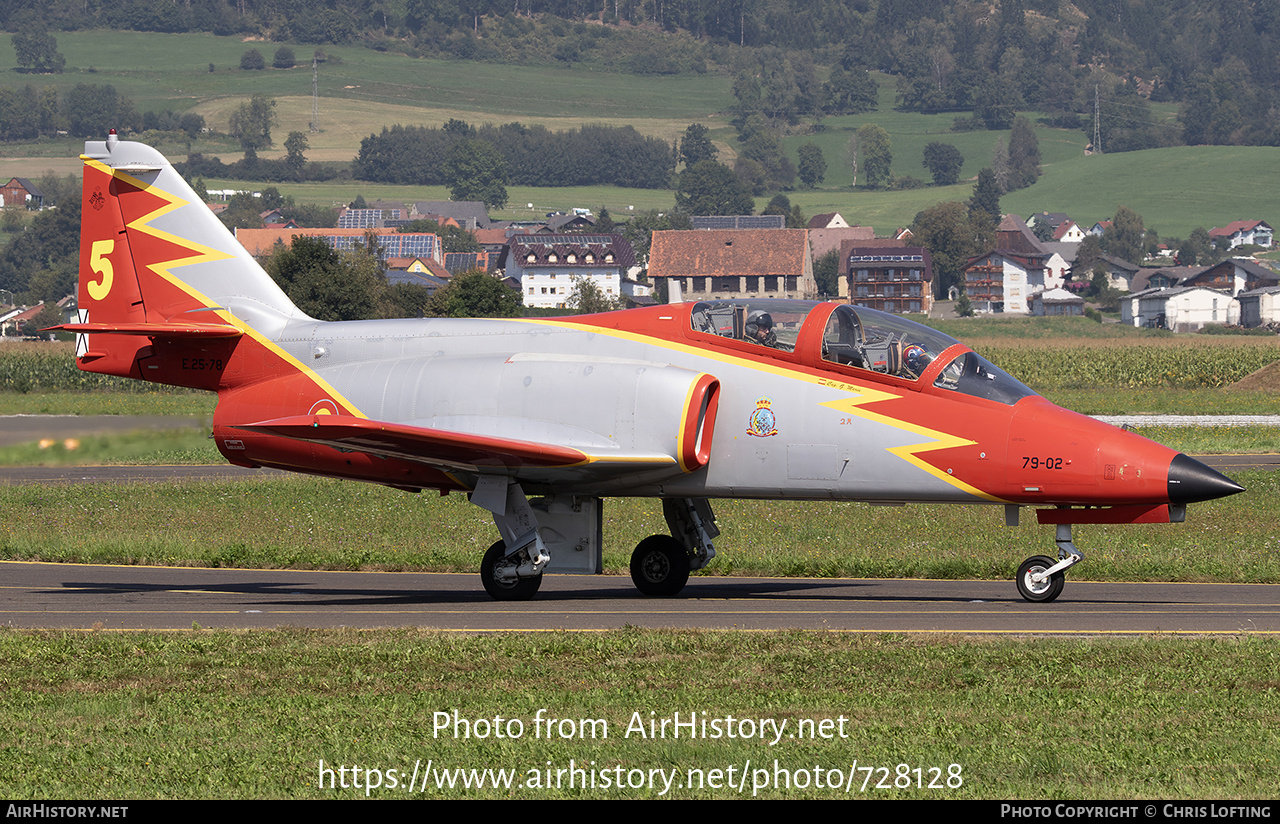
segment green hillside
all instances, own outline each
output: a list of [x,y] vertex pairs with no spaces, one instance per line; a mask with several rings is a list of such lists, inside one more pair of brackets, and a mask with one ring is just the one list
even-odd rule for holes
[[1197,226],[1208,228],[1244,218],[1275,220],[1275,194],[1280,188],[1280,147],[1195,146],[1065,159],[1047,166],[1038,184],[1002,198],[1003,209],[1024,215],[1043,209],[1066,212],[1082,223],[1111,218],[1121,203],[1143,215],[1145,227],[1157,229],[1161,235],[1186,237]]
[[[690,122],[706,123],[721,149],[721,161],[732,162],[736,141],[729,120],[731,78],[718,74],[641,77],[584,69],[421,59],[351,45],[324,47],[334,59],[322,66],[319,80],[321,133],[310,137],[310,159],[343,161],[354,157],[362,138],[393,124],[437,125],[455,116],[476,123],[513,121],[567,130],[589,122],[634,126],[643,133],[674,141]],[[1024,216],[1041,210],[1069,212],[1081,224],[1111,217],[1120,203],[1138,211],[1163,236],[1184,236],[1197,226],[1210,227],[1248,216],[1269,219],[1270,193],[1280,187],[1280,149],[1265,147],[1181,147],[1089,157],[1083,132],[1037,127],[1045,174],[1035,186],[1004,196],[1003,208]],[[881,89],[879,110],[862,115],[826,118],[815,131],[801,125],[782,142],[793,158],[799,146],[812,141],[821,147],[828,164],[826,179],[816,190],[797,189],[787,194],[808,215],[834,210],[883,234],[911,223],[917,212],[943,200],[967,200],[977,171],[989,164],[997,140],[1008,141],[1008,132],[950,132],[956,113],[925,115],[893,110],[896,78],[876,74]],[[311,117],[310,67],[252,72],[238,70],[240,54],[254,46],[269,56],[278,44],[207,35],[88,31],[59,33],[58,44],[68,63],[62,75],[22,75],[12,71],[16,59],[8,38],[0,38],[0,70],[7,86],[56,85],[62,92],[78,83],[112,83],[139,109],[195,109],[216,129],[225,129],[230,111],[251,94],[263,93],[277,98],[278,134],[306,129]],[[955,145],[965,157],[960,185],[880,192],[851,189],[846,147],[854,130],[870,122],[880,125],[891,134],[894,175],[930,179],[920,162],[925,144],[935,140]],[[607,205],[613,211],[672,207],[671,192],[598,188],[511,190],[512,216],[525,217],[555,208]],[[76,168],[80,140],[3,144],[0,174],[35,176],[49,167],[64,172]],[[280,184],[281,190],[307,202],[348,202],[355,194],[412,199],[441,196],[425,187],[396,187],[345,181],[322,184]],[[196,142],[193,149],[234,159],[230,144]],[[306,61],[314,47],[293,45],[300,62]],[[219,181],[210,185],[241,187],[254,181]],[[179,159],[185,147],[165,145],[164,150]],[[1168,122],[1172,107],[1157,107],[1157,116]]]
[[[323,63],[318,74],[322,124],[342,115],[329,115],[326,110],[335,100],[358,101],[367,104],[469,113],[471,122],[556,118],[572,122],[698,120],[721,111],[731,101],[729,77],[711,74],[638,77],[595,70],[421,59],[355,46],[324,46],[324,53],[339,60]],[[275,97],[305,97],[309,119],[312,78],[309,61],[315,46],[244,41],[237,37],[109,31],[59,32],[57,46],[67,59],[67,70],[59,75],[22,75],[14,72],[16,55],[7,37],[0,37],[0,71],[6,85],[55,85],[64,90],[78,83],[110,83],[131,99],[137,109],[187,109],[222,98],[247,98],[257,93]],[[241,71],[238,67],[242,53],[256,47],[268,60],[279,45],[291,45],[300,65],[290,70]],[[365,122],[365,133],[400,121],[375,114]]]

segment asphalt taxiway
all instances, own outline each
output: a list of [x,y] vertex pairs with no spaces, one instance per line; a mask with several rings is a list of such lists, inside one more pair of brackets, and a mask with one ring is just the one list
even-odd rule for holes
[[[694,577],[680,598],[656,599],[640,596],[625,576],[547,576],[538,595],[529,602],[497,603],[484,594],[477,575],[448,574],[168,568],[0,562],[0,626],[86,630],[190,630],[193,626],[233,628],[281,627],[421,627],[464,632],[605,630],[629,626],[722,629],[812,629],[836,631],[1029,635],[1280,633],[1280,585],[1068,582],[1061,599],[1051,604],[1030,604],[1020,599],[1012,582],[855,579],[781,579]],[[223,466],[0,468],[0,484],[128,482],[170,482],[284,476],[288,473]],[[1247,469],[1280,470],[1280,455],[1200,456],[1207,465],[1227,473]],[[46,419],[20,422],[24,438],[36,429],[69,436],[89,421]],[[119,419],[110,428],[136,428],[137,421]]]
[[297,627],[330,628],[418,627],[461,632],[601,631],[626,627],[770,630],[790,629],[927,634],[1029,635],[1280,634],[1280,585],[1068,582],[1061,599],[1051,604],[1029,604],[1019,597],[1012,582],[974,581],[693,577],[680,597],[665,599],[640,596],[625,576],[548,575],[534,600],[515,603],[492,602],[475,574],[454,574],[208,569],[0,562],[0,626],[111,631]]

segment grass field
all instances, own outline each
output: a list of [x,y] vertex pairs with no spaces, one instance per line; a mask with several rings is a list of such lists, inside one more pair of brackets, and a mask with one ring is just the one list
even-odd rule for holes
[[183,428],[156,430],[146,430],[60,439],[44,438],[33,442],[0,447],[0,466],[71,466],[130,465],[222,465],[226,461],[217,450],[210,436],[210,427],[206,424]]
[[[546,212],[577,207],[590,208],[595,214],[604,205],[617,220],[626,219],[631,213],[652,210],[668,211],[674,207],[674,192],[663,189],[635,189],[609,186],[554,187],[509,186],[509,201],[506,209],[489,211],[492,219],[544,220]],[[383,184],[354,181],[337,181],[321,183],[269,183],[258,181],[211,179],[205,181],[208,188],[252,189],[274,186],[284,195],[293,197],[299,202],[317,203],[323,205],[348,205],[358,193],[367,200],[382,199],[405,202],[421,200],[450,200],[449,190],[443,186],[418,186]],[[761,198],[760,209],[766,202]]]
[[[643,78],[594,70],[417,59],[357,46],[326,46],[323,50],[341,61],[322,64],[319,74],[322,124],[327,120],[324,100],[345,99],[380,105],[405,105],[472,113],[470,119],[483,123],[486,116],[579,118],[700,119],[721,111],[730,95],[731,78],[718,75],[680,75]],[[261,94],[274,97],[311,96],[310,59],[314,46],[246,41],[207,34],[174,34],[119,31],[58,32],[58,47],[67,59],[67,70],[61,75],[30,77],[32,84],[68,88],[78,83],[112,83],[141,110],[167,108],[185,110],[213,99]],[[291,70],[240,71],[240,55],[255,47],[268,59],[279,45],[291,45],[301,65]],[[11,77],[16,55],[7,49],[0,53],[0,71]]]
[[[0,528],[0,557],[12,560],[193,566],[458,571],[474,572],[495,533],[488,515],[461,496],[413,495],[374,485],[300,476],[281,479],[122,485],[0,486],[0,508],[7,516]],[[1005,527],[1000,506],[913,505],[903,508],[827,502],[725,500],[715,503],[722,533],[709,574],[834,577],[920,577],[962,579],[1009,579],[1024,556],[1052,547],[1052,530],[1028,515],[1018,528]],[[1071,571],[1075,579],[1280,582],[1280,502],[1276,495],[1280,477],[1267,472],[1242,472],[1236,478],[1248,492],[1190,507],[1185,525],[1076,527],[1076,543],[1088,552],[1088,562]],[[666,531],[657,500],[610,498],[604,508],[605,568],[609,574],[626,574],[632,549],[645,536]]]
[[[1274,796],[1280,693],[1276,688],[1280,641],[1248,636],[1215,640],[923,640],[873,635],[625,630],[601,634],[456,636],[414,631],[280,631],[131,634],[0,632],[0,785],[12,799],[287,798],[739,798],[1006,799],[1268,799]],[[737,723],[734,738],[640,737],[634,721],[672,719],[675,713]],[[508,770],[509,787],[463,788],[458,770]],[[502,720],[505,737],[464,738],[462,722]],[[737,735],[743,720],[764,724],[770,737]],[[582,769],[577,788],[568,787],[570,767]],[[557,719],[552,736],[536,718]],[[771,724],[786,725],[775,744]]]
[[83,392],[70,391],[21,393],[10,391],[0,391],[0,415],[170,415],[188,417],[212,417],[217,398],[213,393],[197,392],[181,393]]

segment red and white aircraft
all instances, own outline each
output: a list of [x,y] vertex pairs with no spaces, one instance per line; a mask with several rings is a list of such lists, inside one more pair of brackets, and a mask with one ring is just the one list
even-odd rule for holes
[[686,303],[585,316],[548,319],[424,319],[321,322],[301,313],[158,153],[145,145],[119,141],[113,133],[106,141],[86,143],[78,321],[59,328],[78,333],[77,361],[84,370],[218,392],[212,435],[229,462],[375,482],[406,490],[461,491],[493,515],[501,537],[483,556],[483,585],[497,600],[533,597],[545,572],[600,572],[604,496],[658,497],[671,533],[642,540],[631,558],[632,580],[647,595],[673,595],[714,556],[712,498],[739,498],[999,504],[1012,524],[1021,506],[1036,506],[1039,522],[1057,524],[1057,557],[1033,556],[1019,566],[1016,586],[1028,601],[1053,601],[1063,588],[1063,572],[1083,557],[1070,538],[1074,523],[1162,523],[1182,520],[1186,504],[1240,492],[1242,487],[1206,466],[1147,439],[1056,407],[951,337],[896,316],[836,303],[741,300]]

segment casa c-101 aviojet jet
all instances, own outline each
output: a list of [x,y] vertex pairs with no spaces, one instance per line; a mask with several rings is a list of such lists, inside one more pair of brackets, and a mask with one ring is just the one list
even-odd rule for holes
[[1039,522],[1057,525],[1057,558],[1037,554],[1020,564],[1015,583],[1027,601],[1053,601],[1063,589],[1064,571],[1083,558],[1071,540],[1071,524],[1181,522],[1187,504],[1241,492],[1241,486],[1203,464],[1139,436],[1053,405],[954,339],[904,318],[844,304],[780,300],[703,301],[552,319],[421,319],[321,322],[300,311],[191,190],[160,153],[142,144],[119,141],[114,133],[85,145],[78,320],[57,328],[78,333],[77,362],[83,370],[217,392],[212,436],[229,462],[380,483],[408,491],[458,491],[492,514],[501,538],[484,553],[480,570],[485,589],[499,601],[531,598],[546,572],[600,573],[604,497],[623,496],[660,498],[670,533],[641,540],[631,559],[631,578],[648,595],[674,595],[713,558],[717,529],[710,500],[728,498],[999,504],[1012,524],[1023,506],[1036,506]]

